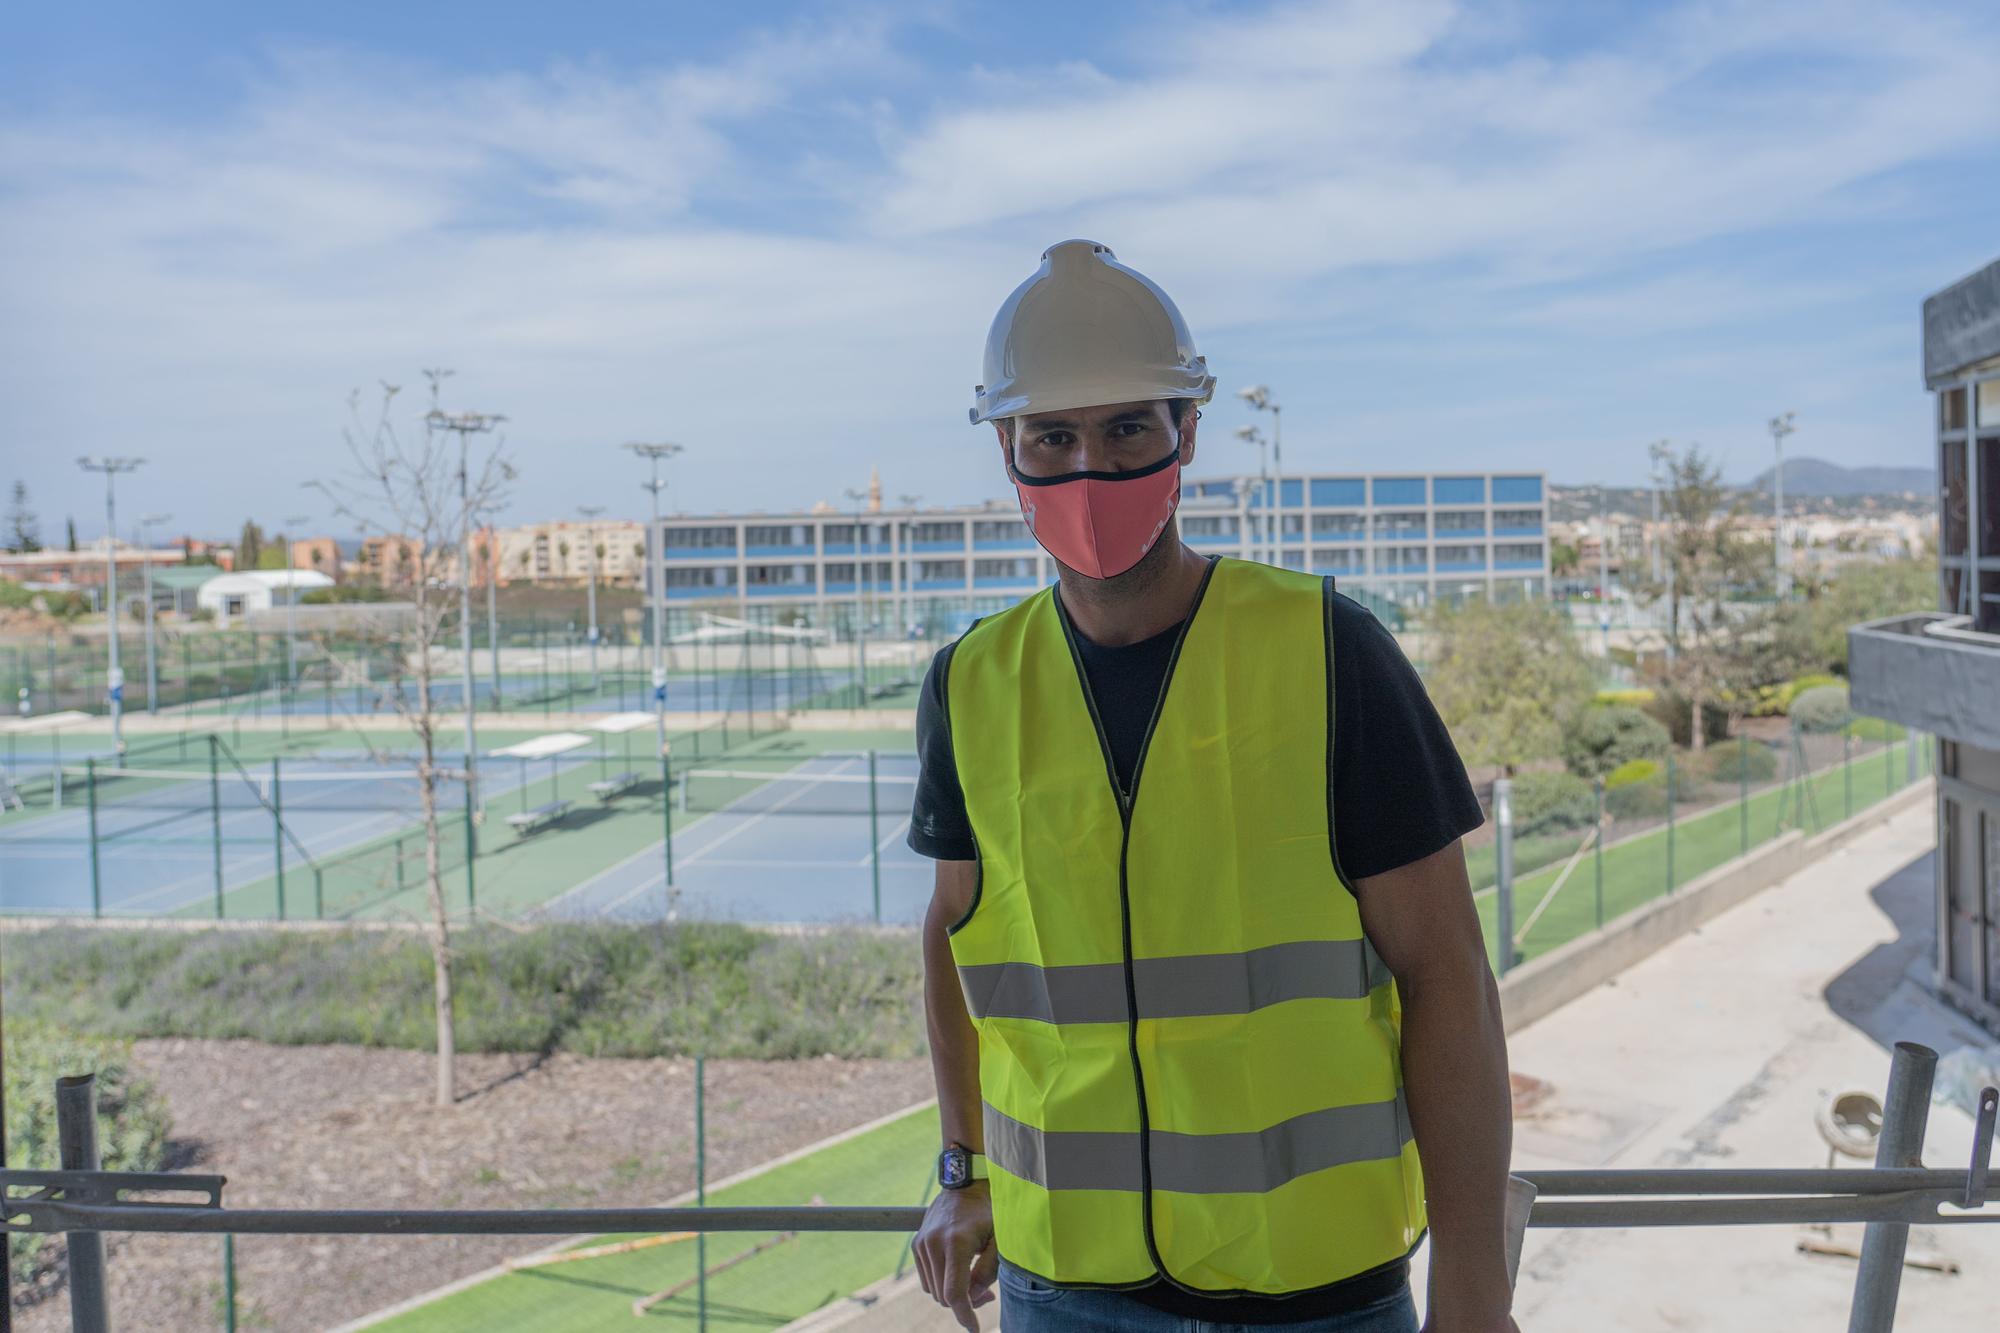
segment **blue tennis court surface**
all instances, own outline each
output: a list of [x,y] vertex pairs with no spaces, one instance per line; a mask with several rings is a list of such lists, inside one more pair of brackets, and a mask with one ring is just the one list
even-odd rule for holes
[[[872,822],[867,811],[868,760],[864,754],[813,757],[763,783],[744,780],[714,810],[686,815],[674,838],[675,885],[667,887],[661,844],[656,843],[548,901],[532,915],[545,919],[656,920],[668,917],[771,923],[832,923],[874,919],[878,866],[881,921],[909,925],[921,919],[933,885],[932,864],[906,846],[916,770],[916,755],[903,753],[877,756],[876,815]],[[697,769],[679,779],[698,792],[704,771]],[[711,784],[725,792],[732,790],[726,776]]]
[[[88,791],[74,776],[66,780],[60,808],[39,805],[10,814],[0,825],[0,913],[166,915],[216,901],[219,862],[222,894],[273,877],[281,848],[291,880],[289,916],[312,914],[309,861],[333,862],[341,853],[411,831],[421,817],[413,772],[408,766],[296,761],[288,765],[277,796],[286,836],[281,835],[261,775],[227,770],[218,776],[213,796],[206,770],[128,778],[111,769],[100,780],[94,857]],[[514,765],[493,762],[482,779],[490,800],[516,790],[523,777]],[[440,782],[437,799],[448,813],[463,807],[463,785]],[[537,764],[530,780],[541,780],[550,766]],[[455,819],[444,835],[458,837]]]

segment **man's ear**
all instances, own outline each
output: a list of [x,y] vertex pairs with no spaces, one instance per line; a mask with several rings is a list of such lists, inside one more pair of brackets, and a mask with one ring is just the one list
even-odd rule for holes
[[1183,469],[1190,466],[1194,457],[1197,431],[1197,423],[1200,417],[1200,408],[1192,408],[1183,414],[1180,426],[1180,464]]
[[1003,468],[1012,466],[1012,419],[995,419],[991,423],[995,428],[1003,458]]

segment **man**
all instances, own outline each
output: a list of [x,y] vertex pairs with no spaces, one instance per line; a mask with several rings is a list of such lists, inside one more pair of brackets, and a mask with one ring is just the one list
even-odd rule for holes
[[1502,1220],[1511,1137],[1504,1035],[1458,840],[1482,818],[1447,734],[1392,637],[1327,579],[1197,553],[1181,543],[1173,517],[1213,380],[1167,295],[1099,244],[1057,244],[994,320],[972,420],[991,421],[1029,527],[1059,565],[1059,584],[977,624],[934,660],[918,709],[922,773],[909,843],[939,863],[923,934],[927,1014],[943,1130],[940,1185],[914,1246],[923,1287],[971,1330],[997,1284],[1007,1333],[1280,1327],[1370,1333],[1416,1329],[1406,1261],[1427,1230],[1432,1240],[1427,1326],[1431,1333],[1512,1331]]

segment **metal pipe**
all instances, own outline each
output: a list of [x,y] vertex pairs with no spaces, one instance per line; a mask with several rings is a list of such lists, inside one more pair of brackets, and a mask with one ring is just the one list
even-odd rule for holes
[[[95,1230],[71,1230],[65,1235],[69,1264],[70,1309],[73,1333],[108,1333],[105,1281],[105,1254],[102,1234]],[[60,1163],[65,1170],[94,1171],[99,1169],[94,1074],[59,1076],[55,1092]]]
[[[1934,1050],[1913,1042],[1898,1042],[1894,1049],[1875,1162],[1877,1168],[1920,1167],[1937,1056]],[[1870,1221],[1865,1232],[1848,1327],[1850,1333],[1889,1333],[1893,1328],[1908,1235],[1907,1221]]]
[[1513,882],[1513,820],[1511,804],[1511,780],[1503,777],[1495,780],[1493,791],[1494,820],[1496,825],[1496,911],[1497,973],[1504,977],[1511,968],[1515,956]]

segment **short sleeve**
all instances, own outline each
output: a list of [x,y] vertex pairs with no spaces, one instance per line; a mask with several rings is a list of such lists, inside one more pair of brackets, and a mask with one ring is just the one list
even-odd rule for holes
[[921,855],[939,860],[976,860],[977,854],[953,753],[945,703],[945,681],[955,643],[944,646],[933,658],[919,694],[916,723],[916,739],[920,767],[906,843]]
[[1390,632],[1363,605],[1336,593],[1332,613],[1334,652],[1334,835],[1341,869],[1350,881],[1380,874],[1431,855],[1484,823],[1484,816],[1462,762],[1417,673]]

